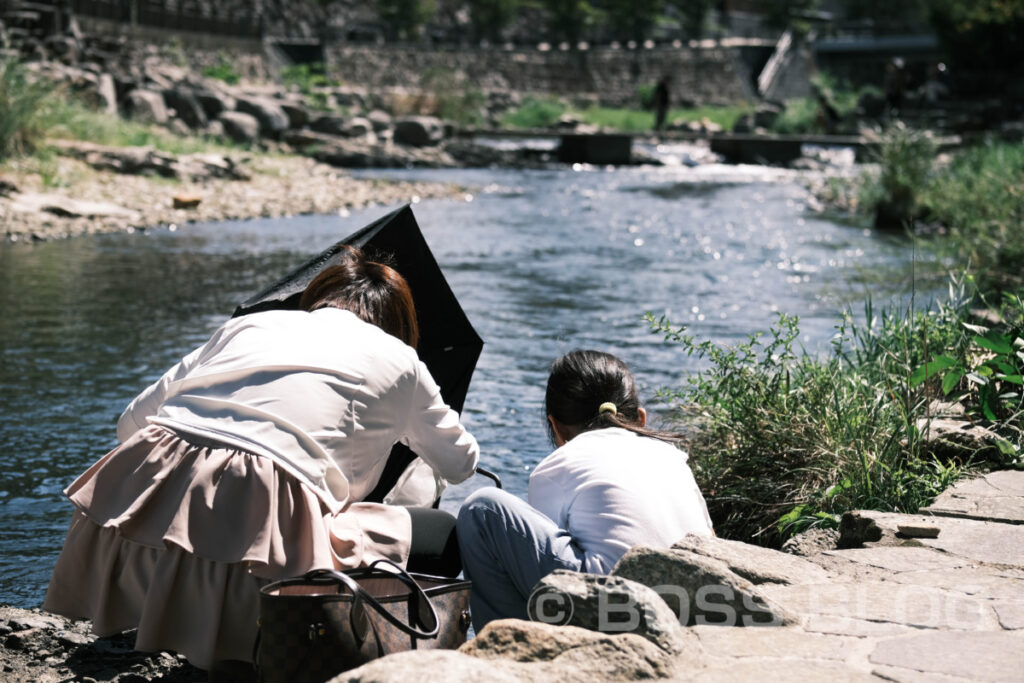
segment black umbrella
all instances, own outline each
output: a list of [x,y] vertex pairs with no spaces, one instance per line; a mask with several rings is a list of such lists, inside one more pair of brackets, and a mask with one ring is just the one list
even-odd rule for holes
[[438,384],[445,401],[454,409],[461,412],[472,374],[484,343],[475,331],[455,297],[421,233],[410,206],[406,205],[370,224],[330,247],[265,290],[247,300],[236,309],[233,316],[273,309],[296,309],[302,292],[315,276],[327,267],[339,263],[338,253],[344,245],[358,246],[374,258],[383,258],[403,276],[410,286],[416,310],[420,335],[417,351]]
[[[372,258],[383,258],[405,278],[410,287],[416,309],[420,335],[417,351],[439,386],[444,400],[455,410],[461,412],[472,375],[483,345],[454,295],[423,237],[410,206],[406,205],[370,224],[330,247],[277,282],[240,305],[232,316],[238,316],[271,309],[296,309],[303,290],[320,271],[339,262],[338,254],[344,244],[359,247]],[[399,444],[393,452],[380,484],[367,500],[380,500],[390,487],[414,456],[410,450]]]

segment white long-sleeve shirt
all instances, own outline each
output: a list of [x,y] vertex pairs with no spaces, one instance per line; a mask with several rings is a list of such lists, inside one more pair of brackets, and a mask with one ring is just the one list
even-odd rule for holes
[[132,401],[118,422],[118,437],[123,440],[152,421],[181,433],[198,435],[267,456],[316,489],[334,511],[348,503],[361,500],[376,486],[392,446],[398,441],[408,445],[442,478],[457,483],[473,474],[480,451],[474,438],[461,424],[458,415],[443,402],[438,387],[413,348],[347,311],[328,307],[314,311],[268,311],[230,319],[203,346],[191,353]]
[[626,551],[637,545],[667,548],[688,534],[712,535],[712,525],[704,499],[687,464],[687,453],[667,443],[618,428],[607,428],[579,434],[539,463],[529,478],[529,503],[567,531],[584,554],[583,571],[606,575]]

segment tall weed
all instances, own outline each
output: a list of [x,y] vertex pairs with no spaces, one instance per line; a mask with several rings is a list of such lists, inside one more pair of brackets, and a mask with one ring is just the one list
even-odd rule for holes
[[949,165],[937,171],[919,196],[926,220],[938,227],[934,247],[955,263],[969,265],[983,291],[1014,292],[1024,286],[1021,265],[1024,260],[1024,142],[987,144],[971,148],[955,155]]
[[[674,404],[676,418],[686,434],[693,467],[721,536],[775,546],[792,534],[812,526],[835,527],[843,511],[860,508],[914,513],[975,463],[939,459],[924,446],[917,426],[928,417],[932,399],[942,396],[937,382],[914,381],[916,372],[937,353],[966,357],[973,336],[963,324],[968,320],[970,299],[953,287],[949,299],[927,311],[876,310],[869,300],[860,319],[848,311],[838,323],[830,352],[819,357],[798,347],[799,320],[783,314],[766,334],[754,334],[734,347],[696,338],[662,318],[647,317],[653,331],[707,365],[680,388],[663,390],[660,397]],[[1007,437],[1019,449],[1021,435]]]
[[0,159],[32,152],[45,137],[51,118],[50,111],[51,89],[43,84],[30,79],[21,65],[12,60],[2,60],[0,64]]

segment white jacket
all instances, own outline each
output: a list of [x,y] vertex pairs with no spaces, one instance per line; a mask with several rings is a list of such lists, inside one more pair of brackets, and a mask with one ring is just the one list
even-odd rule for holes
[[480,452],[475,440],[460,423],[458,415],[443,402],[438,387],[413,348],[347,311],[328,307],[314,311],[269,311],[233,318],[220,327],[205,345],[191,353],[132,401],[118,422],[118,436],[122,441],[151,421],[182,433],[213,439],[269,457],[316,490],[332,510],[338,511],[348,503],[361,500],[376,486],[392,446],[401,441],[419,455],[440,477],[456,483],[473,474]]

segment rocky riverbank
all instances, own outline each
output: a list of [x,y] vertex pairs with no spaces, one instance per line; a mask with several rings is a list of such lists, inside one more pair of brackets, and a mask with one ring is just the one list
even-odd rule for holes
[[[537,586],[548,597],[537,621],[502,620],[491,624],[458,651],[407,652],[389,656],[337,677],[334,682],[429,681],[444,679],[504,681],[597,681],[651,679],[714,681],[796,680],[884,681],[942,683],[1021,680],[1024,659],[1024,472],[1000,471],[955,485],[917,516],[863,511],[846,514],[839,533],[818,534],[789,554],[728,540],[687,537],[668,550],[633,548],[607,577],[558,571]],[[104,639],[90,636],[88,622],[75,622],[38,611],[0,606],[0,678],[6,681],[170,681],[174,683],[205,680],[205,674],[172,653],[133,652],[131,633]]]
[[64,187],[50,187],[34,160],[8,163],[9,171],[0,175],[0,237],[9,241],[54,239],[92,233],[119,232],[200,221],[211,221],[309,214],[334,214],[373,204],[392,204],[430,197],[462,197],[467,190],[448,184],[395,182],[354,178],[347,172],[306,157],[283,154],[211,154],[176,157],[142,147],[134,156],[147,158],[153,167],[171,169],[170,178],[155,172],[139,174],[92,166],[88,158],[61,154],[55,159],[60,176],[74,179]]

